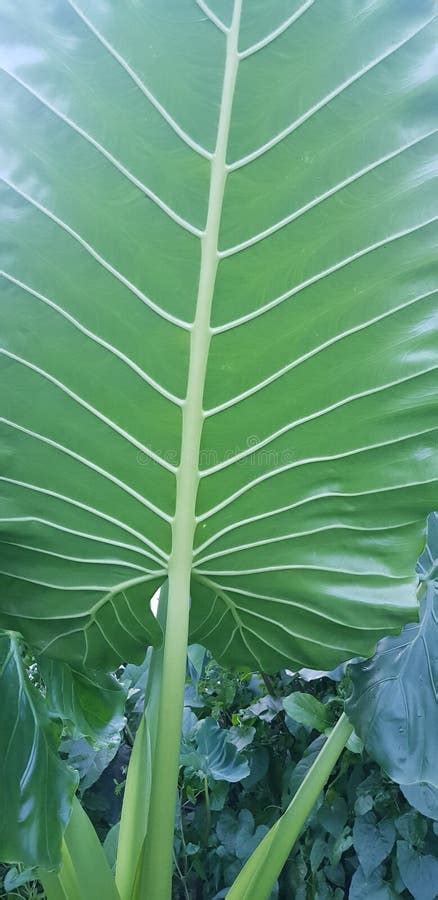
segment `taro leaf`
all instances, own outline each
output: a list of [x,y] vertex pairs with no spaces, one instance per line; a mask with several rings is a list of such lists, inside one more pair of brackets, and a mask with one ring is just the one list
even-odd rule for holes
[[103,746],[122,730],[124,723],[124,708],[126,693],[115,677],[101,672],[76,669],[58,661],[42,657],[39,662],[39,667],[45,681],[47,702],[50,708],[64,720],[73,724],[73,737],[85,736],[95,747]]
[[410,810],[395,820],[395,825],[399,834],[412,845],[420,848],[424,843],[427,832],[427,822],[414,810]]
[[250,747],[245,755],[247,756],[250,769],[250,773],[244,780],[244,785],[246,789],[250,789],[256,784],[260,782],[267,774],[269,767],[270,760],[269,753],[266,747]]
[[236,835],[235,851],[236,855],[242,862],[246,861],[256,848],[269,829],[266,825],[255,826],[254,817],[248,809],[244,809],[239,812],[238,818],[239,826]]
[[0,859],[11,862],[24,862],[29,866],[52,868],[60,862],[62,833],[69,819],[71,804],[77,782],[77,776],[57,754],[61,728],[51,715],[41,695],[29,679],[24,667],[18,642],[13,634],[0,633],[0,774],[2,815],[0,819]]
[[213,718],[209,717],[200,721],[194,735],[196,749],[184,748],[181,757],[182,765],[188,766],[208,777],[233,783],[241,780],[250,774],[250,770],[247,760],[241,755],[233,744],[228,740],[226,730],[221,728]]
[[243,863],[248,858],[258,845],[269,829],[265,826],[261,825],[256,827],[253,815],[248,809],[243,809],[237,814],[233,811],[227,809],[219,818],[216,828],[216,832],[219,839],[228,854],[237,856]]
[[376,823],[375,817],[370,813],[365,817],[356,819],[353,828],[353,843],[361,866],[366,878],[369,878],[372,873],[390,854],[395,842],[396,834],[393,822],[387,819]]
[[337,866],[339,863],[343,854],[353,845],[353,837],[350,829],[347,825],[341,834],[335,840],[330,852],[330,859],[333,865]]
[[438,860],[434,857],[430,855],[422,855],[405,841],[397,841],[397,861],[401,877],[405,885],[412,895],[415,900],[434,900],[438,895]]
[[225,781],[218,781],[212,780],[210,786],[210,808],[214,811],[219,811],[223,810],[229,791],[229,782]]
[[242,711],[240,717],[242,720],[249,719],[256,717],[262,720],[270,723],[279,713],[283,709],[283,704],[281,698],[275,698],[270,695],[265,695],[243,710]]
[[375,870],[368,879],[360,865],[353,876],[350,887],[349,894],[349,900],[395,900],[399,895],[394,891],[390,885],[384,882],[380,869]]
[[420,811],[423,815],[436,820],[438,819],[438,788],[431,784],[418,782],[417,784],[403,785],[400,786],[402,792],[411,806]]
[[313,841],[312,844],[309,857],[312,873],[316,872],[324,858],[329,857],[330,850],[325,837],[319,834]]
[[122,661],[141,661],[146,643],[159,644],[162,634],[147,602],[167,576],[170,553],[176,547],[182,581],[170,586],[169,606],[186,602],[191,569],[191,640],[207,645],[219,661],[262,671],[305,666],[329,671],[343,660],[372,653],[377,639],[416,616],[415,568],[436,471],[436,337],[431,327],[436,301],[436,90],[433,82],[434,0],[347,0],[213,3],[214,13],[192,0],[151,0],[147,3],[85,0],[52,0],[42,3],[6,0],[2,4],[1,134],[2,322],[1,625],[21,631],[30,645],[65,661],[111,671]]
[[428,519],[427,528],[427,544],[425,549],[421,555],[417,564],[417,570],[422,581],[432,581],[438,578],[438,512],[432,512]]
[[120,827],[120,821],[111,827],[105,838],[103,845],[104,852],[112,871],[115,871],[116,862]]
[[137,665],[131,664],[126,665],[123,671],[122,682],[129,691],[130,696],[137,693],[143,696],[145,691],[150,664],[151,657],[149,651],[145,656],[141,664]]
[[329,834],[336,838],[340,836],[346,823],[348,815],[348,808],[345,801],[342,797],[335,796],[331,803],[326,799],[324,803],[318,811],[317,818]]
[[295,767],[284,789],[283,803],[287,806],[297,791],[308,772],[315,761],[325,741],[324,737],[320,736],[313,741],[305,750],[301,758]]
[[[18,888],[26,884],[28,884],[37,880],[37,874],[35,868],[27,868],[20,871],[17,867],[13,866],[7,870],[3,880],[3,887],[5,891],[10,892],[14,891]],[[14,896],[21,896],[19,893]]]
[[190,739],[198,723],[198,720],[196,716],[192,711],[190,707],[185,706],[183,710],[182,729],[182,739]]
[[74,740],[66,738],[62,741],[61,748],[69,763],[78,773],[80,781],[79,787],[81,795],[96,782],[114,758],[119,748],[121,740],[120,734],[113,734],[101,748],[96,751],[84,737]]
[[256,730],[253,726],[237,725],[228,729],[228,739],[233,743],[237,750],[241,751],[253,743],[256,732]]
[[436,763],[436,750],[438,743],[438,591],[431,582],[427,587],[422,606],[421,624],[406,626],[399,637],[386,638],[379,643],[376,654],[370,659],[352,664],[349,668],[352,684],[352,693],[346,704],[347,713],[368,751],[398,784],[408,785],[426,782],[438,789],[438,771]]
[[283,699],[283,706],[287,714],[295,721],[319,732],[324,732],[329,728],[331,723],[328,716],[328,712],[326,706],[314,696],[308,693],[294,692]]
[[195,685],[197,685],[203,671],[206,659],[207,651],[202,645],[196,644],[191,644],[188,648],[188,668],[191,679]]

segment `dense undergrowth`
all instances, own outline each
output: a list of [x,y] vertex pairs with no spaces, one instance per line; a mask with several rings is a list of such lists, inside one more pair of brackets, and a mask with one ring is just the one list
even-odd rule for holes
[[[254,848],[287,805],[324,740],[320,734],[339,718],[350,681],[341,668],[328,677],[321,673],[281,673],[275,677],[229,673],[216,664],[201,646],[193,645],[189,655],[174,856],[173,900],[220,900]],[[438,823],[412,808],[399,788],[368,755],[355,735],[337,766],[283,872],[272,898],[298,900],[393,900],[398,897],[433,900],[438,879]],[[128,666],[117,673],[127,690],[126,721],[117,723],[105,746],[96,749],[75,733],[65,734],[61,750],[80,774],[80,797],[104,844],[110,860],[114,859],[126,769],[141,710],[148,661],[142,667]],[[45,897],[31,870],[2,867],[2,898],[41,900]]]

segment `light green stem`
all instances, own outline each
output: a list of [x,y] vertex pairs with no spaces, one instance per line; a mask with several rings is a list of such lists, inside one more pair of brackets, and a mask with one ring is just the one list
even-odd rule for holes
[[344,713],[328,738],[285,812],[270,830],[246,863],[227,895],[227,900],[268,900],[277,879],[315,803],[349,738],[354,729]]
[[64,835],[62,850],[62,861],[59,873],[51,873],[39,872],[39,877],[49,900],[95,900],[120,900],[112,873],[92,823],[84,811],[78,799],[74,796],[71,816]]
[[153,773],[149,809],[147,834],[141,861],[138,886],[135,896],[138,900],[152,897],[156,900],[169,900],[171,892],[173,837],[175,820],[176,799],[187,653],[190,579],[190,568],[178,561],[169,568],[169,594],[163,654],[163,667],[156,734],[155,751],[153,755],[152,769]]
[[204,419],[203,398],[212,329],[210,325],[212,305],[219,259],[218,242],[223,201],[228,170],[226,160],[232,108],[239,59],[238,44],[242,0],[235,0],[231,25],[227,34],[225,65],[216,147],[211,159],[210,184],[206,226],[201,238],[201,260],[195,318],[190,330],[190,358],[186,396],[182,409],[182,432],[180,464],[176,476],[176,500],[172,531],[172,550],[169,562],[169,595],[164,647],[163,672],[157,730],[156,750],[153,760],[153,774],[147,834],[141,863],[140,892],[138,899],[169,900],[171,894],[172,854],[180,740],[188,635],[190,580],[193,557],[193,542],[196,525],[196,501],[200,475],[199,466],[201,438]]
[[[163,663],[164,647],[156,649],[149,648],[149,665],[146,683],[144,710],[135,739],[128,768],[123,803],[117,852],[116,871],[116,883],[122,900],[131,900],[134,894],[134,887],[138,873],[140,856],[146,836],[152,783],[153,755],[155,747]],[[167,586],[161,588],[157,617],[164,631],[167,610]]]

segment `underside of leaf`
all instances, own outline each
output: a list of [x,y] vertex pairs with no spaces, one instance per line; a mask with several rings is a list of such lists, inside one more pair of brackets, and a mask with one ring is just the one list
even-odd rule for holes
[[174,564],[191,571],[191,631],[221,662],[267,670],[289,665],[329,669],[347,657],[370,655],[378,638],[417,616],[414,567],[436,484],[436,194],[431,188],[438,161],[432,57],[436,40],[433,1],[231,0],[155,0],[146,4],[53,0],[35,12],[32,0],[16,3],[2,3],[0,199],[1,207],[2,396],[0,502],[1,556],[0,621],[45,654],[82,666],[112,669],[122,660],[141,661],[146,643],[160,644],[161,632],[148,603]]

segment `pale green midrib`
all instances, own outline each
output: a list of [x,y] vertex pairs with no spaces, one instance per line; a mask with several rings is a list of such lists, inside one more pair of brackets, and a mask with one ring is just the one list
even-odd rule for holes
[[191,568],[193,555],[193,538],[196,525],[196,500],[200,474],[199,465],[200,445],[204,418],[203,397],[209,350],[212,333],[210,323],[217,269],[219,261],[218,240],[227,173],[226,159],[233,101],[238,64],[238,42],[242,0],[235,0],[232,23],[228,34],[221,106],[218,127],[216,148],[212,158],[207,219],[205,231],[201,239],[201,262],[195,319],[191,329],[189,370],[186,397],[182,409],[182,427],[181,458],[176,477],[176,496],[175,513],[172,525],[172,550],[169,562],[169,574],[174,568],[187,567]]

